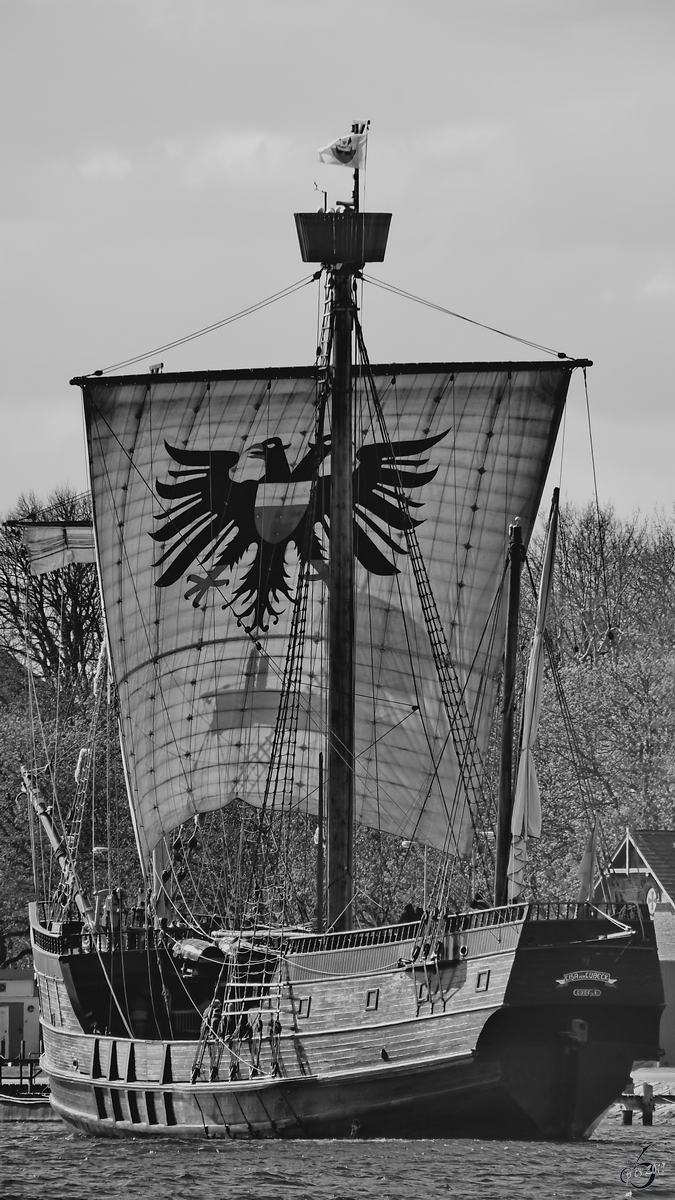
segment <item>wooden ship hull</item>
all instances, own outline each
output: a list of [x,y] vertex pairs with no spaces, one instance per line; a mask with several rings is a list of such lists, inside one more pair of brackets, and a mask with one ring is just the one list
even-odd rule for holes
[[[213,995],[213,963],[191,978],[193,1011],[185,1011],[185,988],[167,954],[147,955],[146,930],[122,929],[110,945],[93,948],[79,930],[44,928],[33,909],[33,946],[41,999],[45,1071],[50,1079],[52,1108],[74,1129],[101,1136],[180,1136],[245,1138],[448,1137],[579,1139],[588,1136],[627,1082],[634,1060],[657,1059],[663,993],[653,928],[646,912],[635,909],[626,922],[633,932],[615,940],[616,927],[590,906],[522,905],[452,916],[433,956],[414,958],[416,925],[290,938],[270,977],[246,1007],[246,1028],[214,1037],[199,1019],[199,998]],[[170,996],[167,1016],[162,996],[163,983]]]

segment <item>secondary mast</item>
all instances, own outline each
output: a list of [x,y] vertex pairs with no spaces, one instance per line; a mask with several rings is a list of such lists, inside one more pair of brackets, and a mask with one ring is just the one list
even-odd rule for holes
[[507,611],[503,682],[499,786],[494,898],[495,907],[507,904],[508,868],[511,840],[511,824],[513,808],[513,747],[516,671],[516,660],[520,595],[520,580],[523,557],[522,534],[520,524],[517,519],[509,529]]

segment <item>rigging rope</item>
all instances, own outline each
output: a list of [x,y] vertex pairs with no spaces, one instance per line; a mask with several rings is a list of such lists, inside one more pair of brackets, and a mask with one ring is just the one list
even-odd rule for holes
[[361,277],[364,281],[391,293],[413,301],[472,325],[486,330],[562,359],[573,359],[568,354],[531,340],[508,332],[476,320],[409,292],[363,273]]
[[161,353],[183,345],[224,327],[244,317],[259,311],[277,301],[285,298],[302,289],[310,283],[320,278],[321,270],[298,281],[262,300],[238,312],[182,337],[161,345],[141,354],[119,361],[104,368],[90,372],[85,377],[100,376],[112,371],[121,369]]
[[601,566],[605,596],[605,603],[607,622],[607,641],[611,643],[614,639],[610,610],[604,536],[599,503],[595,458],[587,380],[587,374],[586,367],[583,367],[584,386],[589,438],[596,512]]
[[[565,690],[561,673],[556,657],[554,643],[550,633],[544,629],[544,644],[570,752],[572,766],[589,830],[593,829],[593,820],[596,815],[595,801],[589,779],[583,763],[584,756],[579,741],[575,724]],[[600,822],[598,822],[600,848],[606,872],[610,864],[611,856],[604,831]],[[525,562],[535,602],[538,594],[529,559],[527,556]]]
[[[420,549],[414,526],[409,519],[409,509],[400,476],[394,486],[396,499],[402,514],[406,518],[404,532],[408,552],[420,600],[458,763],[459,775],[467,796],[472,795],[475,803],[467,806],[475,833],[482,832],[486,848],[488,844],[486,834],[489,823],[489,801],[485,793],[485,781],[472,718],[466,707],[465,690],[458,678]],[[381,435],[385,444],[390,446],[392,461],[396,460],[372,373],[360,323],[355,315],[357,341]],[[448,817],[449,825],[454,824],[458,796]]]
[[[569,746],[574,772],[576,777],[589,830],[593,828],[593,818],[597,815],[593,793],[583,762],[583,755],[577,735],[576,728],[565,692],[560,671],[554,656],[552,641],[549,634],[545,632],[544,641]],[[602,825],[598,820],[599,839],[605,873],[608,872],[611,860],[611,854]]]

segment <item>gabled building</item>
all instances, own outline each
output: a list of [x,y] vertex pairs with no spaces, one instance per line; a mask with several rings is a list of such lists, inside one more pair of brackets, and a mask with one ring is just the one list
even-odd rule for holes
[[646,904],[654,921],[664,986],[666,1005],[661,1021],[660,1034],[661,1045],[666,1051],[660,1066],[675,1066],[675,830],[632,830],[627,826],[625,835],[595,889],[595,899],[600,902],[608,893],[613,900]]
[[32,969],[1,969],[0,974],[0,1054],[5,1061],[31,1057],[35,1059],[39,1058],[40,1038],[37,987]]

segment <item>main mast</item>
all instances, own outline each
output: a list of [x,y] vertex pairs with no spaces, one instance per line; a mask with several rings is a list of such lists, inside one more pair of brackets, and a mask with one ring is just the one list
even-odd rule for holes
[[331,417],[331,488],[329,589],[328,795],[326,804],[328,864],[326,928],[343,932],[352,926],[354,811],[354,688],[355,620],[353,463],[352,346],[354,307],[354,276],[367,261],[383,261],[391,215],[359,212],[358,175],[355,171],[353,200],[336,212],[295,214],[295,219],[303,261],[320,263],[331,275],[332,293],[333,371]]
[[328,848],[327,913],[328,928],[342,930],[351,928],[353,892],[354,771],[354,644],[355,622],[353,530],[352,355],[354,264],[345,264],[332,269],[333,375],[331,418],[331,466],[329,638],[327,844]]

